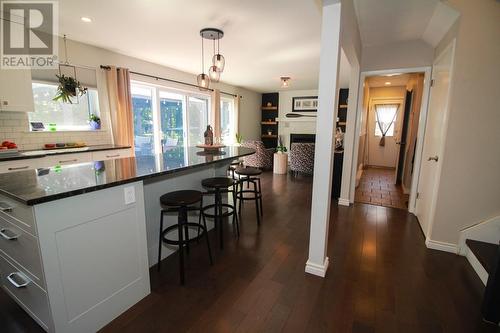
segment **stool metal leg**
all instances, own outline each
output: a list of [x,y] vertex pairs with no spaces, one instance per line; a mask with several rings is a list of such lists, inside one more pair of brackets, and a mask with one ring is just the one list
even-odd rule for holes
[[220,248],[223,249],[223,227],[222,208],[222,198],[221,193],[219,188],[217,188],[215,194],[216,198],[216,202],[215,209],[217,212],[218,219],[219,223],[219,230],[220,244]]
[[257,178],[258,186],[258,191],[260,198],[259,197],[260,203],[260,211],[262,217],[263,215],[263,210],[262,197],[261,182],[260,178]]
[[[208,231],[205,215],[203,213],[203,197],[200,203],[200,217],[202,216],[205,235],[206,239],[209,257],[210,263],[210,265],[213,265],[213,260],[210,245]],[[201,226],[201,221],[200,224]]]
[[157,270],[159,273],[161,266],[161,260],[162,244],[162,240],[163,222],[163,216],[164,214],[162,210],[160,218],[160,223],[159,242],[159,246],[158,257]]
[[187,216],[186,208],[182,206],[179,210],[178,219],[178,228],[179,254],[179,258],[180,278],[180,282],[183,286],[184,284],[185,277],[184,270],[184,257],[183,242],[184,244],[183,235],[183,225],[186,221],[187,219],[186,214]]

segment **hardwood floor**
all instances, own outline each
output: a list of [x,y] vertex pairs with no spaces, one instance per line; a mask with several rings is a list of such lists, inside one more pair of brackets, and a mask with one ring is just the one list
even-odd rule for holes
[[[427,249],[416,219],[403,210],[357,203],[352,207],[332,205],[328,248],[330,267],[325,279],[304,273],[308,249],[312,178],[275,175],[266,173],[262,175],[264,195],[264,216],[261,227],[256,227],[254,203],[246,202],[241,223],[241,236],[239,240],[234,237],[230,226],[225,228],[225,250],[219,251],[214,232],[211,239],[215,254],[215,265],[210,267],[204,242],[193,245],[186,261],[186,286],[179,286],[177,255],[173,255],[163,261],[161,274],[151,269],[152,294],[104,328],[102,332],[403,332],[495,332],[496,328],[482,322],[479,311],[484,287],[464,257]],[[36,324],[0,292],[2,332],[36,331]]]
[[404,193],[401,185],[394,185],[394,179],[395,169],[369,167],[369,168],[364,169],[359,185],[356,189],[355,194],[355,202],[366,203],[370,204],[403,209],[408,210],[408,205],[409,195]]

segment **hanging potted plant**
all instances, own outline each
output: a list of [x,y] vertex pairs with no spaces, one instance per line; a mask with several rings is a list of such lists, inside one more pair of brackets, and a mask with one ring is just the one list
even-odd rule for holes
[[57,90],[56,95],[53,99],[53,101],[57,101],[61,100],[62,102],[67,103],[73,104],[72,98],[79,96],[83,96],[87,92],[87,88],[82,86],[80,82],[71,76],[67,76],[63,74],[55,76],[58,78],[59,84]]
[[92,130],[99,130],[101,127],[101,118],[94,114],[91,114],[89,118],[89,124]]

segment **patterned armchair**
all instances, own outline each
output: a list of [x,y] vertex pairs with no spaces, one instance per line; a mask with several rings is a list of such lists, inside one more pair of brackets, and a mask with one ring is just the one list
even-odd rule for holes
[[296,172],[313,175],[314,167],[314,161],[315,143],[292,143],[290,150],[290,170],[294,173],[298,173]]
[[247,140],[242,143],[241,146],[244,147],[255,149],[257,153],[247,156],[243,157],[243,164],[246,166],[254,167],[262,169],[272,169],[273,163],[273,154],[275,150],[274,148],[266,149],[262,141]]

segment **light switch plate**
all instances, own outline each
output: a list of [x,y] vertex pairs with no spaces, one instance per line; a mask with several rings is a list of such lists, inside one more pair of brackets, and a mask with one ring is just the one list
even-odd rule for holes
[[124,194],[125,204],[131,204],[135,202],[136,201],[135,196],[135,189],[133,186],[129,186],[129,187],[124,188]]

